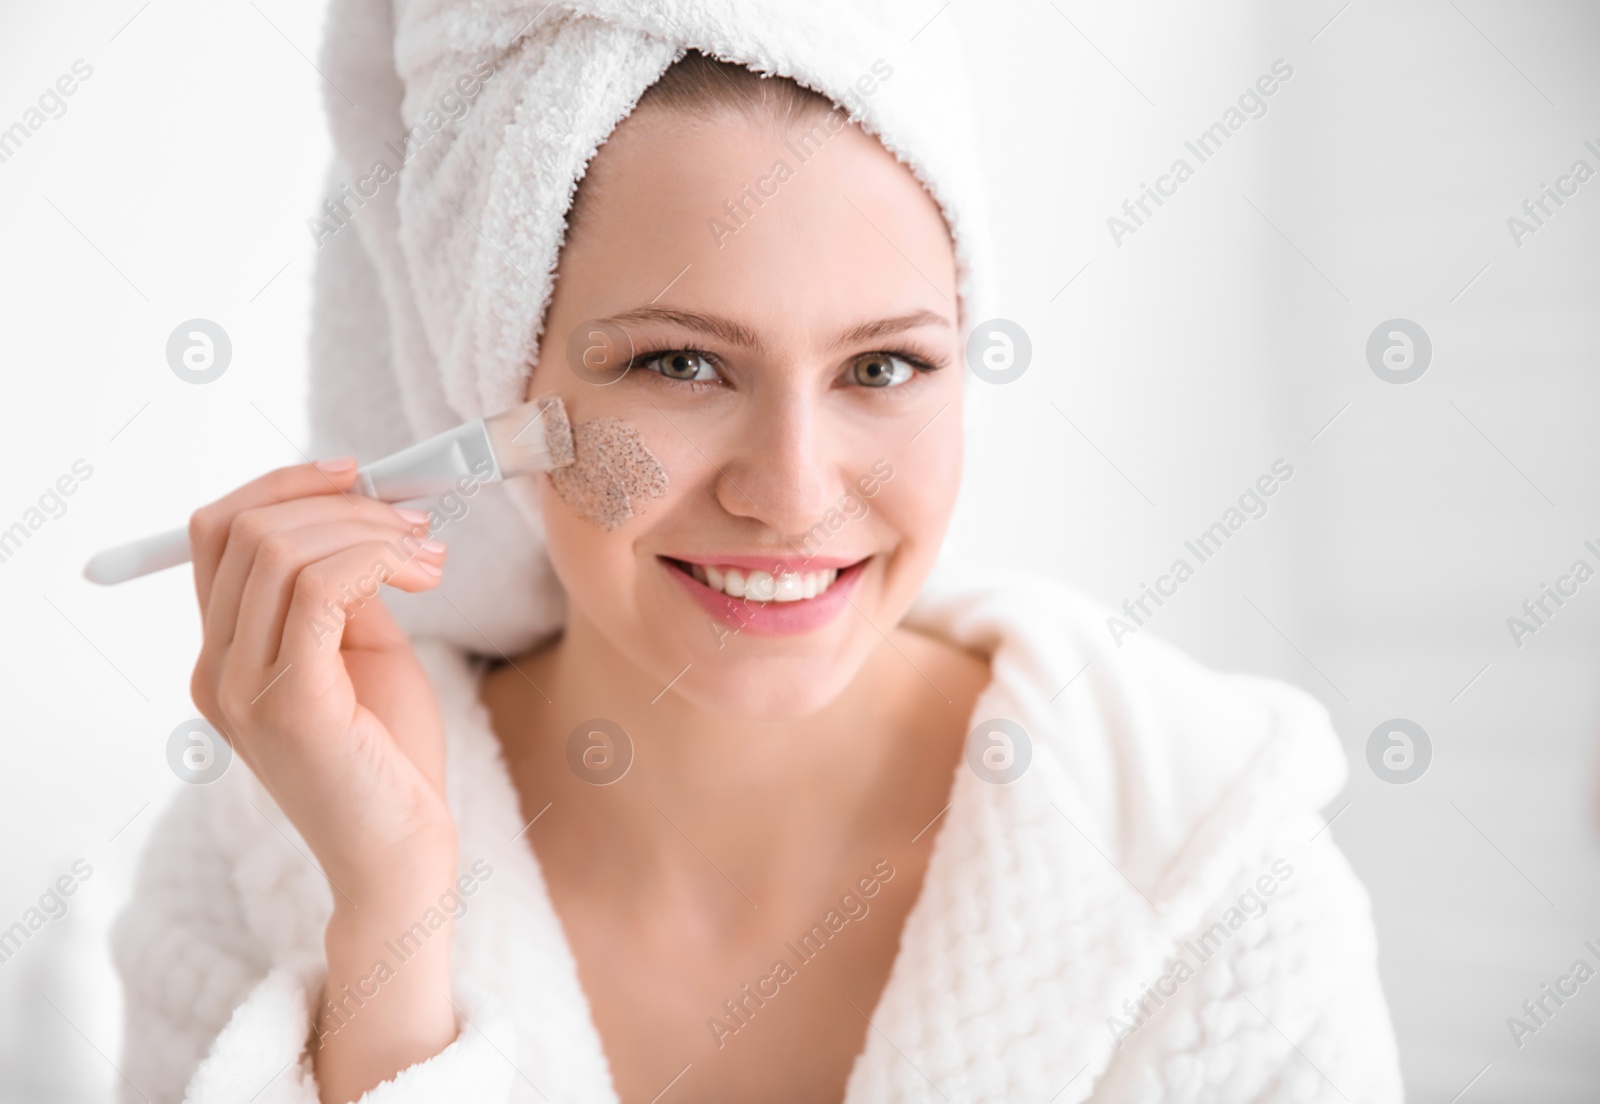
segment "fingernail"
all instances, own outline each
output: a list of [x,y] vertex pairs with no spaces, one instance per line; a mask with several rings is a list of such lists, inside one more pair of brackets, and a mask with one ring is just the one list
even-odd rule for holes
[[428,513],[412,508],[398,507],[394,507],[396,513],[403,520],[413,524],[420,524],[428,520]]
[[433,554],[443,554],[446,550],[447,546],[442,542],[431,540],[421,540],[418,545],[424,550]]
[[442,574],[442,568],[436,565],[423,561],[419,560],[415,561],[420,569],[425,573],[434,577],[440,577]]
[[343,456],[316,461],[315,466],[325,472],[341,472],[346,471],[356,466],[356,459],[352,456]]

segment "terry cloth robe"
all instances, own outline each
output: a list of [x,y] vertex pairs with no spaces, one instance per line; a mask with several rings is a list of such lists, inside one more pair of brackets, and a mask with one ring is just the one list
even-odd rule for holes
[[[956,768],[921,890],[847,1083],[847,1104],[1005,1102],[1394,1102],[1403,1099],[1392,1027],[1380,986],[1369,901],[1318,812],[1342,787],[1346,762],[1324,709],[1307,694],[1275,681],[1210,671],[1145,632],[1119,649],[1110,642],[1103,609],[1062,585],[1033,577],[996,578],[926,587],[906,623],[991,657],[992,681],[977,700],[966,757]],[[313,1104],[319,1099],[307,1050],[324,971],[322,940],[334,897],[297,832],[241,761],[215,783],[182,791],[154,827],[131,900],[114,924],[113,956],[126,990],[123,1100],[204,1104]],[[446,720],[449,798],[458,826],[461,871],[488,866],[452,933],[459,1036],[439,1053],[368,1091],[360,1104],[536,1101],[605,1104],[618,1100],[569,945],[520,822],[518,799],[477,693],[479,667],[452,645],[418,642]]]

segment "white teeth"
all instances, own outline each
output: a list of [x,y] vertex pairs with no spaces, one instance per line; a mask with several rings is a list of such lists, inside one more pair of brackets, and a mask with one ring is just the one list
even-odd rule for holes
[[712,589],[733,597],[765,602],[790,602],[817,597],[824,593],[838,577],[838,569],[807,572],[781,572],[777,575],[759,570],[744,572],[737,568],[720,568],[708,565],[691,564],[690,569],[692,576]]
[[803,580],[801,574],[785,572],[778,577],[774,601],[785,602],[800,600],[803,596]]

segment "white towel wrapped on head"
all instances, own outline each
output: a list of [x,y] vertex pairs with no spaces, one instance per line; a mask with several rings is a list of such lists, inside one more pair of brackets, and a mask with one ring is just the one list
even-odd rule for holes
[[[348,452],[367,459],[524,400],[575,188],[600,145],[668,66],[690,49],[800,83],[833,99],[910,168],[942,208],[956,247],[963,319],[987,318],[991,293],[982,188],[968,89],[952,19],[929,17],[924,5],[871,0],[793,3],[776,0],[559,0],[546,4],[498,0],[333,0],[323,66],[336,155],[328,189],[334,205],[318,214],[313,229],[320,242],[313,338],[312,414],[316,453]],[[482,489],[442,534],[452,546],[452,569],[438,587],[421,595],[384,595],[408,630],[486,653],[519,651],[561,626],[565,602],[543,548],[542,529],[528,480]]]

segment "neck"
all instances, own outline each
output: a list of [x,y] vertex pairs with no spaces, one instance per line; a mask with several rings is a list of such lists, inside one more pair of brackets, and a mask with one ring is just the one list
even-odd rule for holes
[[[744,717],[698,707],[628,660],[577,611],[573,611],[561,641],[518,667],[529,677],[502,670],[500,684],[514,703],[498,710],[497,724],[514,760],[537,762],[543,800],[525,813],[531,817],[547,801],[561,840],[573,842],[573,861],[620,863],[641,893],[656,894],[715,881],[764,908],[790,894],[808,894],[807,871],[831,872],[882,824],[903,819],[891,796],[921,751],[908,735],[907,717],[921,713],[911,703],[916,692],[932,693],[894,648],[882,641],[844,691],[816,714],[777,720]],[[576,726],[596,717],[621,725],[632,743],[632,758],[622,779],[606,786],[592,785],[568,765],[568,738]],[[508,711],[522,722],[505,724]]]

